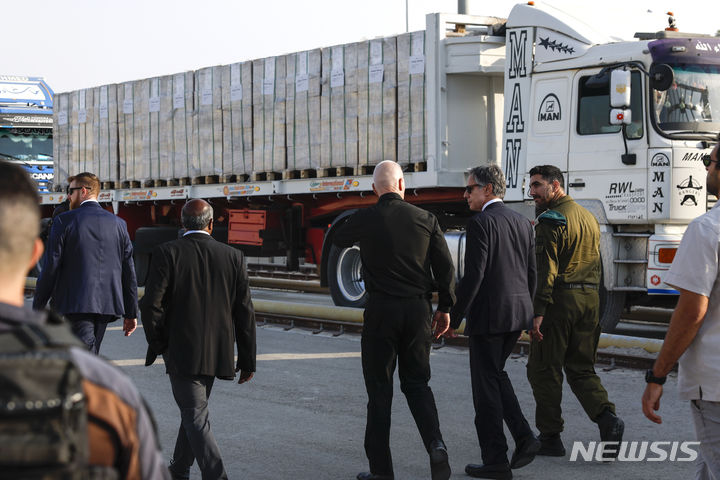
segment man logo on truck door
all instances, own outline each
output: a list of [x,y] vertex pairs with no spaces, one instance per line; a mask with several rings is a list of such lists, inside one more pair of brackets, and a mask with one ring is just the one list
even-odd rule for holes
[[703,187],[700,183],[693,179],[692,174],[690,177],[684,180],[678,185],[676,187],[678,190],[679,195],[684,196],[680,204],[681,206],[692,203],[693,206],[697,206],[698,204],[696,196],[701,191]]
[[512,79],[518,77],[526,77],[527,75],[525,56],[526,54],[527,34],[527,30],[522,30],[520,33],[520,38],[518,42],[517,33],[514,31],[510,32],[509,36],[510,44],[510,63],[508,73],[508,78]]
[[538,114],[538,121],[550,121],[561,120],[561,106],[558,98],[554,93],[550,93],[542,100]]

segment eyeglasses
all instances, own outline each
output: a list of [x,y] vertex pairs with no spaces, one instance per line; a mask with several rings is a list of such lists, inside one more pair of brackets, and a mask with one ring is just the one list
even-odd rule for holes
[[465,192],[469,194],[471,194],[476,186],[481,188],[485,186],[483,185],[476,184],[472,184],[470,185],[466,185],[465,188]]
[[710,155],[704,155],[702,158],[702,162],[705,167],[709,167],[713,162],[718,162],[718,160],[712,160]]
[[67,190],[67,194],[68,196],[72,195],[72,193],[76,190],[80,190],[87,187],[80,186],[82,187],[76,187],[68,188]]

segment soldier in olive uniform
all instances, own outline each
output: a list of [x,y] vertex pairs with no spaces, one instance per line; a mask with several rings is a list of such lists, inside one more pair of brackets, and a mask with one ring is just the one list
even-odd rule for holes
[[[541,449],[538,455],[565,456],[565,450],[560,437],[563,427],[561,407],[563,374],[564,369],[568,383],[590,419],[599,425],[601,441],[621,442],[625,424],[615,414],[615,408],[594,369],[597,347],[600,334],[598,289],[601,276],[599,249],[600,233],[598,223],[594,216],[565,193],[562,172],[555,166],[536,166],[530,170],[530,194],[535,201],[538,217],[535,223],[537,268],[537,286],[534,298],[534,322],[527,372],[536,402],[536,425],[540,432]],[[608,457],[616,456],[619,446],[619,442],[605,449]]]

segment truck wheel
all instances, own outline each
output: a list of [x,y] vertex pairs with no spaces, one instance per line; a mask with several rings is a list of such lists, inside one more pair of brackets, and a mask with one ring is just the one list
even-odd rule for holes
[[328,280],[331,296],[336,306],[356,307],[360,308],[364,307],[367,301],[367,295],[361,273],[361,264],[360,251],[359,247],[355,246],[347,248],[340,248],[332,244],[328,258]]
[[600,324],[603,332],[610,333],[614,331],[618,323],[625,304],[626,292],[618,292],[608,291],[602,282],[601,282],[599,290],[600,308]]

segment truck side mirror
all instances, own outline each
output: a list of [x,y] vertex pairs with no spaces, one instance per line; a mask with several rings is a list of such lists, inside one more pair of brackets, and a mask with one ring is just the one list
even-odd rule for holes
[[621,160],[624,165],[635,165],[637,161],[635,154],[629,153],[627,145],[627,135],[626,128],[632,121],[631,108],[631,71],[624,69],[617,69],[610,72],[610,104],[611,108],[610,115],[610,125],[622,125],[622,134],[625,147],[625,154],[621,155]]
[[631,72],[628,70],[624,70],[616,69],[611,72],[610,79],[610,105],[614,108],[627,108],[630,106],[631,96],[631,88],[630,84],[631,80]]
[[651,66],[649,73],[650,81],[650,87],[658,91],[667,91],[674,82],[674,70],[667,64],[655,64]]

